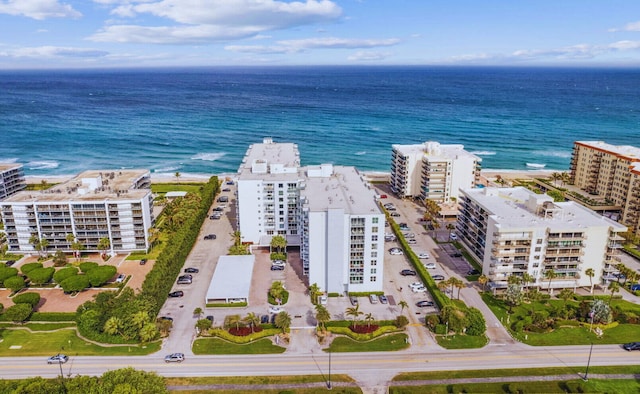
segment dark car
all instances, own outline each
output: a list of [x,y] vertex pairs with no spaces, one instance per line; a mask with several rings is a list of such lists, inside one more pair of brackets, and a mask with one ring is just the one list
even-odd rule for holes
[[481,273],[476,269],[472,269],[468,271],[467,270],[467,275],[478,275]]
[[214,320],[214,316],[212,315],[207,315],[206,318],[208,320],[213,324]]
[[141,259],[139,263],[140,265],[144,265],[146,264],[148,260],[145,258],[146,259]]
[[175,291],[170,293],[167,295],[171,298],[177,298],[185,296],[183,291]]
[[415,276],[417,275],[416,271],[407,269],[403,270],[399,273],[403,276]]
[[627,343],[623,345],[623,348],[628,351],[636,350],[640,350],[640,342],[630,342],[632,343]]
[[353,296],[351,296],[350,299],[351,304],[355,306],[359,305],[358,304],[358,300],[357,297]]
[[268,324],[269,322],[269,315],[262,315],[260,320],[261,324]]
[[444,280],[445,279],[443,275],[442,275],[436,274],[438,275],[434,275],[433,274],[432,279],[437,281],[442,280]]
[[285,267],[283,266],[276,265],[272,265],[270,269],[272,270],[270,271],[281,271],[285,269]]
[[172,317],[166,316],[163,316],[159,317],[159,320],[161,320],[173,322],[174,319]]
[[435,305],[433,301],[430,301],[424,300],[416,303],[416,306],[421,307],[432,307]]
[[221,207],[217,207],[213,209],[213,212],[223,212],[224,210],[225,209]]
[[384,295],[380,295],[379,298],[381,304],[387,304],[388,302],[388,298]]
[[222,192],[229,192],[232,190],[229,188],[226,188],[222,189]]
[[207,234],[209,235],[205,235],[204,238],[206,240],[214,240],[216,239],[216,235],[214,234]]
[[5,262],[5,265],[9,267],[15,264],[17,262],[14,260],[9,260]]
[[199,269],[191,267],[187,267],[189,268],[185,268],[184,271],[186,273],[198,273],[199,271]]

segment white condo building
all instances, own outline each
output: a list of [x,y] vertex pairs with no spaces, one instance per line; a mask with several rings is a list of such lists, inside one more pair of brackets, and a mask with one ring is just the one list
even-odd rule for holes
[[60,250],[71,253],[71,242],[66,238],[71,234],[91,252],[99,251],[98,244],[102,238],[108,238],[110,242],[110,253],[141,251],[148,250],[148,231],[154,221],[152,210],[153,199],[150,188],[150,173],[146,170],[118,170],[114,171],[86,171],[69,180],[42,191],[21,191],[0,202],[0,208],[9,246],[9,251],[14,252],[33,253],[35,250],[29,239],[33,236],[48,240],[48,251]]
[[0,163],[0,201],[26,188],[26,183],[23,171],[23,166],[20,164],[11,163],[11,164]]
[[479,182],[481,158],[464,150],[464,145],[442,145],[437,142],[430,141],[421,144],[409,145],[392,144],[392,156],[390,185],[393,191],[400,197],[414,197],[433,200],[440,203],[446,203],[458,198],[459,189],[472,188]]
[[316,283],[326,292],[346,292],[381,291],[383,287],[384,216],[375,200],[375,192],[369,188],[363,177],[355,168],[327,165],[301,167],[297,145],[289,143],[275,143],[267,137],[262,144],[254,144],[249,147],[240,167],[237,180],[238,222],[243,242],[249,242],[255,245],[268,246],[274,234],[284,236],[289,246],[299,246],[304,274],[309,276],[309,283]]
[[[544,289],[551,288],[575,288],[600,283],[612,278],[611,274],[618,271],[615,267],[620,261],[618,256],[623,239],[619,234],[627,228],[574,202],[554,202],[550,196],[537,194],[524,187],[467,189],[461,191],[461,211],[458,217],[457,230],[460,240],[471,254],[483,263],[483,274],[487,275],[496,287],[506,287],[509,276],[527,273],[535,279],[529,285]],[[553,270],[557,276],[549,282],[545,275],[547,270]],[[588,268],[595,272],[591,279],[586,273]]]

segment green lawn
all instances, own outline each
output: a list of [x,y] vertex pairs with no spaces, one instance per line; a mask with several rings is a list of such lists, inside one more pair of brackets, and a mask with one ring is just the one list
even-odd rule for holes
[[[327,393],[328,389],[325,387],[320,387],[316,388],[297,388],[289,390],[287,389],[277,389],[267,390],[259,389],[259,394],[316,394]],[[362,394],[362,389],[355,387],[337,387],[333,386],[330,393],[345,394]],[[257,390],[255,389],[248,389],[244,390],[215,390],[215,394],[255,394]],[[205,390],[180,390],[180,394],[209,394],[213,391]]]
[[[33,323],[29,322],[22,325],[21,327],[26,327],[33,331],[48,331],[55,330],[63,328],[75,328],[76,326],[75,322],[67,322],[45,323]],[[9,327],[13,328],[16,327],[16,323],[0,323],[0,328],[5,328]]]
[[338,337],[334,339],[329,347],[324,351],[337,352],[356,352],[379,351],[391,351],[402,350],[409,347],[407,334],[402,333],[384,336],[367,342],[361,342],[355,341],[347,337]]
[[[289,384],[306,383],[325,382],[326,376],[320,375],[295,375],[293,376],[236,376],[218,377],[214,376],[208,377],[182,377],[164,378],[167,385],[203,385],[228,384],[243,384],[252,385],[275,384]],[[331,377],[332,382],[355,382],[349,375],[340,374],[332,374]]]
[[235,355],[240,354],[271,354],[284,352],[286,348],[274,345],[270,339],[261,339],[248,344],[234,344],[218,338],[200,338],[195,341],[193,345],[193,352],[197,355],[216,355],[231,354]]
[[150,186],[153,193],[160,193],[162,194],[173,191],[184,191],[188,193],[191,192],[198,192],[206,183],[154,183]]
[[638,392],[640,389],[640,383],[635,380],[603,380],[591,379],[587,382],[578,379],[569,381],[545,381],[502,383],[466,383],[396,387],[390,387],[389,394],[403,394],[424,393],[426,392],[434,394],[463,393],[503,393],[507,394],[519,392],[526,393],[575,393],[579,392],[592,393],[625,393]]
[[128,346],[102,347],[84,341],[78,337],[73,329],[64,329],[53,331],[30,333],[26,330],[12,330],[2,329],[0,332],[1,343],[0,341],[0,357],[17,356],[48,356],[63,351],[69,355],[99,355],[103,356],[124,355],[145,355],[160,351],[160,341],[146,345],[146,347]]
[[453,335],[446,336],[442,335],[437,335],[436,337],[437,343],[441,346],[446,349],[464,349],[481,348],[485,346],[488,342],[488,338],[485,336]]

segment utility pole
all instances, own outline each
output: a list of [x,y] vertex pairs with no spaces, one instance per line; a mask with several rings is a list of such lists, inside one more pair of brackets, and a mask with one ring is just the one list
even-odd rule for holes
[[593,342],[591,342],[590,349],[587,366],[583,380],[586,382],[588,381],[588,373],[591,357],[592,356]]
[[329,365],[328,376],[327,389],[330,390],[332,389],[331,380],[331,352],[329,349]]

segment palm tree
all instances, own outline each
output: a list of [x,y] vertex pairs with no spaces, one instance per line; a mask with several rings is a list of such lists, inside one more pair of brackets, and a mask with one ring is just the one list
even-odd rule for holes
[[253,312],[249,312],[245,317],[243,320],[244,323],[249,325],[251,327],[251,331],[254,332],[254,327],[258,325],[260,321],[259,317],[254,313]]
[[553,294],[553,290],[551,287],[551,281],[557,277],[557,273],[552,268],[550,269],[549,269],[544,272],[545,278],[547,278],[549,280],[548,284],[549,294],[551,295]]
[[331,316],[329,312],[325,306],[319,304],[315,306],[316,312],[316,316],[315,316],[317,321],[322,327],[324,329],[326,323],[331,320]]
[[201,314],[202,316],[203,311],[201,307],[196,307],[193,312],[193,315],[199,318],[200,318]]
[[276,281],[274,282],[273,282],[271,287],[269,291],[269,295],[270,295],[275,299],[273,300],[277,300],[278,304],[281,304],[283,295],[284,295],[285,289],[281,281]]
[[453,292],[453,287],[455,287],[458,289],[457,294],[457,299],[460,299],[460,290],[465,287],[465,283],[461,280],[456,278],[451,277],[450,280],[452,284],[452,290]]
[[141,310],[132,315],[131,318],[131,324],[136,327],[137,327],[139,331],[149,320],[149,315],[147,311]]
[[367,313],[364,318],[364,319],[367,323],[367,327],[370,327],[371,322],[374,320],[372,313]]
[[105,323],[103,329],[103,331],[109,335],[115,335],[119,333],[122,326],[122,322],[120,318],[113,316],[108,319]]
[[479,276],[477,280],[478,280],[478,284],[479,282],[482,286],[483,292],[485,291],[485,287],[489,280],[489,278],[485,275],[483,274]]
[[151,251],[152,250],[155,244],[160,238],[160,233],[156,227],[153,227],[149,228],[148,233],[149,251]]
[[152,322],[147,322],[140,330],[139,335],[140,339],[143,343],[147,343],[156,338],[158,334],[158,330],[155,324],[151,323]]
[[529,284],[535,280],[535,279],[532,275],[527,272],[524,272],[522,275],[521,280],[522,278],[523,285],[527,292],[528,292],[529,286]]
[[447,281],[440,281],[437,285],[437,286],[443,293],[447,289],[450,283],[450,280],[445,280]]
[[47,251],[48,245],[49,247],[49,242],[46,238],[42,238],[40,241],[40,245],[43,252],[44,252],[44,256],[46,256],[48,255]]
[[104,237],[100,239],[98,244],[98,248],[101,252],[101,255],[105,255],[107,250],[109,249],[111,245],[110,242],[109,238],[105,237]]
[[611,294],[608,305],[610,305],[612,301],[614,294],[620,291],[620,285],[618,282],[614,281],[613,281],[609,283],[608,289],[611,293]]
[[317,283],[314,283],[309,286],[309,295],[311,299],[312,304],[316,305],[318,296],[321,293],[320,288]]
[[285,311],[281,311],[277,316],[276,314],[275,323],[277,327],[282,329],[282,330],[284,334],[288,328],[289,330],[289,328],[291,324],[291,318],[289,314]]
[[234,314],[236,315],[230,315],[226,316],[225,321],[226,326],[228,327],[234,325],[235,325],[237,330],[239,329],[239,326],[242,321],[242,317],[238,314]]
[[560,179],[562,183],[563,187],[566,183],[569,183],[571,179],[571,176],[565,171],[560,174]]
[[177,183],[179,183],[179,179],[181,175],[181,173],[179,172],[175,172],[174,177],[175,175]]
[[513,275],[511,275],[509,276],[507,282],[509,284],[513,284],[520,285],[522,282],[522,280],[520,276],[511,274]]
[[595,276],[595,272],[594,269],[590,268],[589,267],[586,271],[585,269],[585,274],[589,277],[590,283],[590,292],[592,295],[594,286],[593,281],[593,277]]
[[347,316],[352,316],[353,318],[353,322],[354,326],[356,326],[356,322],[359,317],[360,316],[364,314],[364,312],[360,311],[359,308],[359,304],[354,307],[351,307],[347,308],[346,313]]
[[273,235],[270,245],[273,251],[274,247],[278,253],[283,253],[283,249],[284,250],[286,251],[287,243],[286,238],[280,235],[275,235],[274,237]]
[[408,308],[408,303],[406,301],[402,300],[397,304],[401,307],[401,313],[403,313],[403,310],[406,308]]
[[449,223],[445,226],[448,231],[448,239],[451,239],[451,232],[457,227],[451,223]]
[[555,186],[556,184],[557,186],[557,181],[562,178],[559,172],[554,172],[551,174],[551,178],[553,181]]

